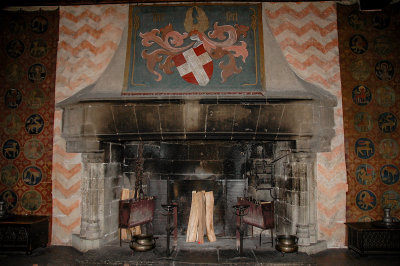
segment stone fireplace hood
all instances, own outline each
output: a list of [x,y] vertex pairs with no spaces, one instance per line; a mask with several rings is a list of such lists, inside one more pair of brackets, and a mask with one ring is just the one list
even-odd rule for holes
[[63,108],[63,122],[62,135],[67,140],[67,152],[92,152],[101,151],[101,141],[164,140],[257,140],[264,141],[294,140],[297,148],[316,152],[330,150],[330,142],[334,134],[333,108],[337,105],[336,97],[324,90],[302,80],[292,71],[284,57],[264,18],[264,53],[266,89],[262,97],[195,97],[191,96],[139,97],[121,95],[124,77],[124,70],[127,45],[127,28],[125,30],[118,49],[108,67],[97,81],[69,98],[59,103],[56,107]]

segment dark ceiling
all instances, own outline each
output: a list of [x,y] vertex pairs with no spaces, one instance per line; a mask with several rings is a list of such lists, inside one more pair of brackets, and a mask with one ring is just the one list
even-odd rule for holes
[[[232,2],[232,0],[221,0],[217,1],[203,0],[188,1],[176,0],[2,0],[0,3],[1,7],[14,6],[59,6],[82,5],[88,5],[107,4],[142,3],[153,3],[190,2]],[[253,0],[249,1],[242,1],[245,2],[312,2],[329,1],[327,0],[312,0],[304,1],[282,0],[266,0],[262,1],[258,0]],[[335,2],[340,2],[339,0]]]

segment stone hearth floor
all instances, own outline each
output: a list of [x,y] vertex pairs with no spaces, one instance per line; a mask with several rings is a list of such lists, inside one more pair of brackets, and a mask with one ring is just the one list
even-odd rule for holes
[[396,265],[400,265],[400,255],[380,256],[375,255],[362,257],[352,251],[345,249],[329,249],[313,255],[309,255],[301,252],[297,253],[288,253],[283,255],[272,248],[270,243],[266,243],[259,247],[257,237],[245,239],[244,248],[244,256],[241,258],[235,248],[236,240],[231,238],[219,238],[216,242],[212,243],[206,242],[202,245],[195,243],[185,243],[183,238],[179,238],[178,243],[178,247],[169,258],[165,257],[165,249],[166,239],[160,237],[157,241],[156,248],[147,252],[132,252],[128,243],[123,243],[120,248],[119,241],[115,241],[106,245],[100,249],[82,253],[71,247],[53,246],[46,248],[39,248],[33,251],[32,255],[28,256],[20,252],[0,253],[0,265],[110,265],[119,265],[123,266],[134,265],[174,265],[178,266],[189,265],[277,265],[281,266],[302,265],[364,265],[382,265],[387,266]]

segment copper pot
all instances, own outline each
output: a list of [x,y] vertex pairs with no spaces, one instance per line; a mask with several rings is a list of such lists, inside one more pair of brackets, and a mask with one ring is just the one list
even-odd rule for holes
[[153,249],[155,246],[155,239],[153,236],[153,235],[139,234],[141,235],[136,235],[132,236],[132,240],[130,244],[130,248],[136,251],[147,251]]
[[297,246],[298,241],[298,237],[294,235],[278,235],[276,238],[276,247],[275,245],[276,250],[277,250],[283,253],[290,253],[297,252],[298,250],[298,244]]

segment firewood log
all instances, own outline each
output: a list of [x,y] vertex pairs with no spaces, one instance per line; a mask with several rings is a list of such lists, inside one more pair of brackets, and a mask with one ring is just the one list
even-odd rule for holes
[[213,223],[213,214],[214,200],[213,191],[211,191],[205,193],[206,219],[205,218],[206,224],[206,229],[207,235],[209,242],[215,242],[216,240]]

